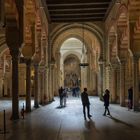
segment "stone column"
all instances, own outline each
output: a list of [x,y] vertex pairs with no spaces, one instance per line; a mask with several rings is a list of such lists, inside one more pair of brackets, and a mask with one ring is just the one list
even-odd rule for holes
[[120,68],[120,104],[121,106],[125,106],[125,61],[121,61]]
[[3,27],[4,23],[4,0],[0,0],[0,27],[2,25]]
[[44,105],[45,101],[45,91],[44,93],[45,89],[45,74],[44,69],[43,67],[42,80],[42,96],[43,94],[42,98],[42,102]]
[[32,60],[28,59],[26,61],[26,111],[29,112],[31,111],[31,61]]
[[57,76],[56,79],[56,93],[57,91],[56,95],[58,95],[58,90],[61,85],[60,81],[61,77],[60,65],[61,53],[59,53],[61,52],[57,53],[57,59],[56,63],[57,67],[55,71]]
[[104,62],[102,61],[100,61],[99,64],[99,69],[100,67],[99,71],[99,75],[98,79],[99,77],[98,82],[98,86],[99,90],[98,88],[98,94],[100,97],[100,99],[104,91],[103,90],[103,68],[104,64],[103,66]]
[[49,102],[49,70],[47,66],[46,67],[46,85],[45,83],[46,87],[46,102]]
[[47,73],[45,67],[44,70],[44,104],[47,104],[48,101],[46,100],[48,100],[47,95]]
[[41,100],[42,102],[42,96],[41,92],[42,86],[42,73],[39,65],[38,68],[38,100],[39,104],[42,104]]
[[134,111],[138,111],[139,109],[139,86],[138,88],[139,84],[138,86],[139,80],[139,57],[135,56],[133,58],[133,107]]
[[39,67],[38,69],[38,64],[34,64],[35,72],[34,76],[35,74],[34,81],[34,86],[35,90],[33,91],[35,91],[34,96],[34,101],[35,99],[34,103],[34,107],[37,108],[39,107],[38,92],[38,73],[39,69],[38,71]]
[[12,57],[12,119],[14,120],[19,119],[19,109],[18,94],[18,89],[19,85],[18,76],[18,64],[19,52],[19,48],[18,48],[15,46],[14,46],[10,48],[10,53]]
[[40,66],[40,100],[41,104],[44,104],[44,85],[45,77],[44,70],[44,66]]
[[54,79],[53,81],[54,77],[54,65],[51,65],[50,72],[50,89],[51,101],[55,100],[53,99],[54,97]]
[[57,77],[54,77],[54,65],[51,66],[51,71],[52,83],[52,100],[54,100],[54,96],[55,84],[55,79],[53,79]]
[[91,54],[88,50],[87,53],[87,61],[89,64],[89,66],[87,66],[87,88],[89,92],[90,95],[91,93],[91,85],[90,87],[91,83],[91,71],[90,67],[91,61]]
[[112,103],[116,103],[116,97],[117,99],[116,95],[117,97],[116,92],[116,83],[117,85],[116,81],[117,83],[116,72],[116,68],[113,67],[111,73],[112,71],[111,75],[112,79],[111,80],[111,101]]
[[48,73],[48,92],[49,102],[50,102],[52,98],[51,93],[52,95],[51,90],[51,70],[49,66]]

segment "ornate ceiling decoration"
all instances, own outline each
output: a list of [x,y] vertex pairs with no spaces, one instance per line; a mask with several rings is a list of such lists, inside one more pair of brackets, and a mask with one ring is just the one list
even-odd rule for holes
[[93,21],[103,21],[106,17],[107,16],[112,5],[114,1],[115,0],[41,0],[46,2],[44,2],[46,5],[48,10],[47,14],[48,12],[51,22],[76,22]]

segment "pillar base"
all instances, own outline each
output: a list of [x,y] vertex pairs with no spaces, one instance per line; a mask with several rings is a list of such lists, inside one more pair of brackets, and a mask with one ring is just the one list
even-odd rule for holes
[[39,108],[39,105],[34,105],[34,108]]
[[122,107],[125,107],[125,103],[120,103],[121,108]]
[[19,115],[15,116],[12,115],[10,118],[10,120],[19,120]]
[[134,106],[133,109],[133,111],[135,111],[139,112],[140,110],[140,108],[138,106]]
[[27,113],[31,112],[31,109],[27,109],[25,110]]

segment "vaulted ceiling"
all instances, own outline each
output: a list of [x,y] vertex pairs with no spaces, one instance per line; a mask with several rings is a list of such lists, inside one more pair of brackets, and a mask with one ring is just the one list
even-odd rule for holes
[[48,12],[51,22],[73,22],[90,21],[103,21],[106,17],[112,5],[114,0],[44,0],[47,7]]

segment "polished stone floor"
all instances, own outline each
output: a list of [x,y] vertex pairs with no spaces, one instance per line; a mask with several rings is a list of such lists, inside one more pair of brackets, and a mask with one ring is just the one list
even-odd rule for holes
[[[32,109],[32,112],[26,115],[24,120],[20,119],[14,122],[10,120],[11,101],[7,100],[0,100],[0,132],[2,132],[3,128],[2,123],[3,109],[6,109],[6,125],[7,133],[4,135],[0,134],[0,140],[140,140],[140,112],[127,111],[127,108],[120,107],[119,105],[111,104],[110,106],[111,116],[103,116],[104,109],[103,102],[100,101],[98,97],[90,97],[91,107],[91,112],[92,116],[91,120],[84,120],[82,112],[82,107],[80,98],[68,97],[67,100],[67,106],[62,108],[59,107],[59,98],[56,97],[54,102],[45,106],[41,106],[37,109]],[[20,99],[20,109],[24,101]],[[32,104],[33,106],[33,101]]]

